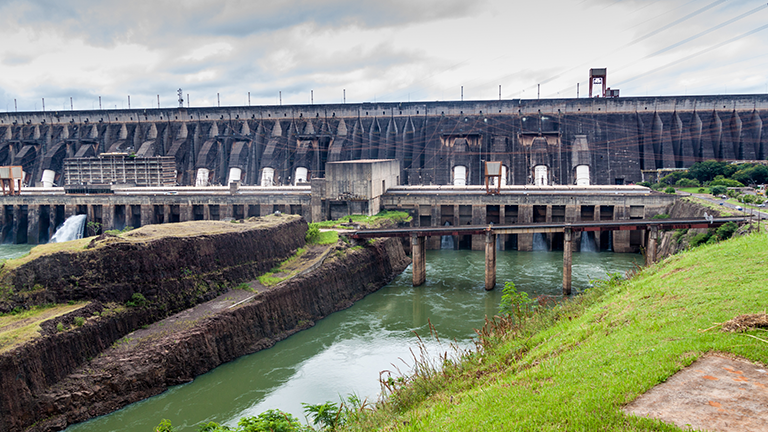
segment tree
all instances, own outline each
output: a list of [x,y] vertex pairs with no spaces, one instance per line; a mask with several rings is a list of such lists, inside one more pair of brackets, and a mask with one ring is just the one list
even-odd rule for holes
[[727,192],[727,188],[724,186],[712,186],[710,189],[712,195],[716,196],[725,195]]
[[694,163],[688,170],[689,175],[693,178],[696,178],[699,182],[703,183],[711,181],[718,175],[724,175],[724,169],[727,164],[724,162],[720,162],[713,160],[709,160],[707,161]]

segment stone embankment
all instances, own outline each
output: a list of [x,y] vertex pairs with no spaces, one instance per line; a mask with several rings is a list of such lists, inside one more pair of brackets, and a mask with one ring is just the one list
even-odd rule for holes
[[[706,229],[688,229],[685,234],[674,231],[666,231],[662,233],[657,254],[657,258],[663,258],[675,254],[684,250],[689,246],[690,239],[695,235],[706,231]],[[687,199],[677,199],[669,210],[669,215],[671,219],[703,218],[705,213],[715,217],[720,217],[722,216],[719,210],[714,208],[709,208]]]
[[[236,290],[246,300],[185,322],[181,330],[153,333],[138,344],[127,342],[125,336],[176,312],[214,298],[270,269],[303,246],[306,223],[301,219],[284,216],[281,222],[260,228],[178,237],[148,235],[146,241],[128,241],[112,238],[100,239],[101,244],[65,258],[52,256],[38,258],[46,263],[29,263],[18,267],[15,274],[6,274],[3,280],[15,289],[4,301],[5,307],[44,301],[92,300],[86,307],[42,324],[42,337],[0,355],[0,431],[52,431],[104,414],[163,391],[171,385],[187,382],[225,362],[268,347],[337,310],[349,307],[357,300],[386,284],[410,263],[398,240],[377,241],[360,249],[339,243],[321,266],[274,287],[247,294]],[[136,292],[147,298],[147,304],[124,307]],[[68,327],[76,317],[86,318],[84,325]],[[76,277],[60,279],[68,271],[52,267],[64,266]],[[57,331],[59,321],[69,329]]]

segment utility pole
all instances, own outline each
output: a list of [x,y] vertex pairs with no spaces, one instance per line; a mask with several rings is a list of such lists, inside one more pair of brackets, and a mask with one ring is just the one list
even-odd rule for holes
[[311,90],[311,98],[310,103],[313,104],[313,90]]
[[42,98],[42,111],[45,112],[45,107],[44,98]]
[[179,106],[179,108],[183,108],[183,104],[184,100],[182,96],[183,96],[183,92],[181,88],[180,87],[177,91]]
[[347,90],[343,89],[343,102],[345,105],[346,101],[346,91]]
[[464,97],[463,88],[463,84],[461,87],[461,101],[463,101]]
[[217,91],[217,106],[220,107],[220,95]]
[[74,98],[70,97],[71,111],[73,111],[73,99]]
[[540,84],[537,84],[537,99],[540,99]]
[[157,101],[158,109],[160,108],[160,98],[158,93],[157,97]]
[[250,106],[250,92],[248,92],[248,106]]
[[499,85],[499,99],[501,102],[502,98],[502,87],[503,86]]
[[131,109],[131,106],[130,95],[127,96],[128,102],[128,109]]
[[102,110],[102,105],[101,96],[99,96],[99,102],[100,110]]
[[576,87],[577,93],[576,98],[579,98],[579,83],[577,83],[577,89]]
[[281,91],[279,91],[279,105],[282,105],[282,98]]

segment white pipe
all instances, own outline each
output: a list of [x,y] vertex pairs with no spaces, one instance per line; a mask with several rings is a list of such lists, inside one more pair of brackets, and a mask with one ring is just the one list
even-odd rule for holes
[[466,186],[466,167],[461,165],[455,165],[454,168],[454,177],[453,186]]
[[205,168],[199,168],[197,172],[196,182],[195,186],[198,187],[203,187],[208,186],[208,184],[209,170]]
[[41,182],[42,182],[44,188],[52,188],[54,183],[55,177],[55,171],[51,170],[44,170],[42,176]]
[[262,187],[266,187],[273,186],[274,180],[274,169],[269,167],[265,167],[262,171],[261,184]]
[[295,173],[295,180],[294,185],[298,184],[300,182],[307,182],[308,173],[308,169],[305,167],[297,167]]
[[232,167],[234,168],[230,168],[229,175],[227,183],[228,185],[232,183],[233,182],[237,182],[241,180],[241,177],[242,171],[240,168],[236,168]]
[[538,165],[534,167],[534,184],[537,186],[544,186],[548,185],[548,172],[547,166],[543,165]]
[[578,165],[576,168],[576,186],[586,186],[590,184],[590,169],[588,165]]

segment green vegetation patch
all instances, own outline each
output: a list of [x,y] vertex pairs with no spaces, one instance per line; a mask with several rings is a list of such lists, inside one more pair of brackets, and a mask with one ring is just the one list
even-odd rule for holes
[[54,304],[37,306],[28,310],[17,310],[13,312],[0,315],[0,353],[8,351],[40,336],[41,327],[41,323],[84,307],[89,303],[80,303],[52,305]]
[[258,277],[260,283],[265,286],[273,286],[297,274],[301,270],[290,270],[286,271],[289,265],[307,252],[307,250],[303,248],[299,248],[296,253],[265,274]]
[[374,228],[399,223],[410,222],[412,218],[406,212],[385,210],[373,216],[355,215],[349,215],[336,220],[317,222],[317,226],[321,228],[354,229],[356,228],[353,226],[341,225],[350,223],[358,225],[363,224],[371,228]]
[[624,282],[617,275],[575,299],[535,314],[523,309],[518,321],[518,305],[529,305],[528,299],[516,298],[513,290],[507,290],[507,308],[513,315],[492,320],[480,332],[479,351],[461,356],[455,363],[447,358],[435,369],[416,367],[417,375],[390,382],[390,396],[374,411],[368,411],[343,430],[369,430],[378,429],[410,431],[434,430],[449,431],[484,430],[584,430],[667,431],[680,429],[655,420],[626,416],[621,408],[709,351],[726,352],[768,364],[768,353],[765,330],[731,333],[720,331],[721,324],[740,315],[764,312],[768,296],[768,235],[762,233],[703,246],[667,259],[661,264],[644,269],[635,277]]

